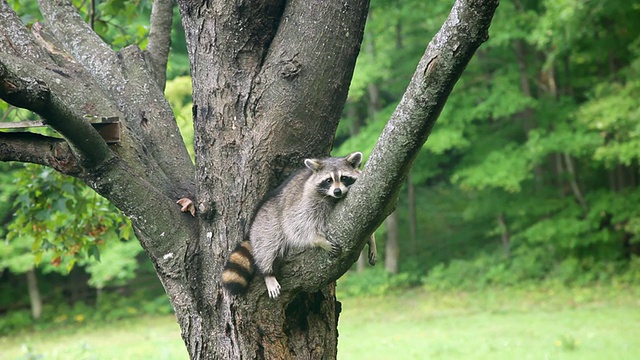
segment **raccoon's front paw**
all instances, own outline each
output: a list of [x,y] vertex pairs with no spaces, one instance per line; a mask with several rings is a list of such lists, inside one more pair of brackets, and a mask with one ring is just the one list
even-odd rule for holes
[[334,242],[330,242],[330,249],[329,251],[332,256],[337,257],[342,251],[341,246]]

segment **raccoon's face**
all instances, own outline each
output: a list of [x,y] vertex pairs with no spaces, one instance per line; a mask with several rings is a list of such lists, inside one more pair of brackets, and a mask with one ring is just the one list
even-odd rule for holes
[[320,159],[305,159],[305,165],[314,172],[308,180],[314,185],[316,192],[323,196],[328,196],[337,199],[344,197],[348,191],[350,186],[356,181],[360,173],[359,167],[362,160],[362,153],[355,152],[345,157]]

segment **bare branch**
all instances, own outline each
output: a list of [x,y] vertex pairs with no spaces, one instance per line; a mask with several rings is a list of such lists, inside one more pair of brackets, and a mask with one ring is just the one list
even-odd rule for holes
[[[358,248],[362,247],[366,235],[374,230],[394,208],[398,193],[411,165],[431,131],[451,91],[478,47],[488,39],[488,29],[498,4],[499,0],[457,0],[454,5],[448,18],[428,46],[401,101],[386,126],[371,154],[360,182],[355,184],[343,205],[335,214],[336,232],[332,235],[339,239],[359,239]],[[352,223],[362,223],[368,226],[352,227]]]
[[49,137],[33,133],[23,132],[11,133],[13,132],[0,132],[0,161],[15,161],[26,162],[43,165],[51,167],[64,174],[71,175],[76,175],[82,170],[71,150],[67,144],[63,139]]
[[152,10],[150,22],[149,40],[147,50],[152,60],[155,75],[160,89],[164,90],[166,81],[166,69],[171,43],[171,36],[173,9],[173,0],[154,0],[152,6]]

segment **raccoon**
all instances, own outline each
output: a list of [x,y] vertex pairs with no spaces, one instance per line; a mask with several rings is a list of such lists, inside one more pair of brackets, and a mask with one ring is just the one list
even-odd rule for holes
[[[245,291],[254,274],[254,266],[263,277],[270,297],[277,298],[280,293],[280,285],[275,277],[273,266],[276,259],[284,256],[289,249],[300,248],[320,247],[333,254],[339,253],[339,246],[326,238],[326,222],[336,203],[343,198],[361,173],[359,169],[362,159],[362,153],[354,152],[345,157],[335,157],[320,159],[304,159],[305,166],[292,174],[283,184],[267,195],[257,210],[250,228],[249,240],[239,244],[231,254],[222,274],[222,285],[232,294],[239,294]],[[373,234],[369,241],[369,263],[375,265],[377,253]]]

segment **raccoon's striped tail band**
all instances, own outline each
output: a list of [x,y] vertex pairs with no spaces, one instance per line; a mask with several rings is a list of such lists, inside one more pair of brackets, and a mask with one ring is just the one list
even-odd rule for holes
[[251,244],[247,241],[243,241],[237,246],[231,254],[224,268],[222,275],[222,283],[225,289],[230,293],[235,295],[244,293],[247,289],[251,280],[254,276],[254,261]]

